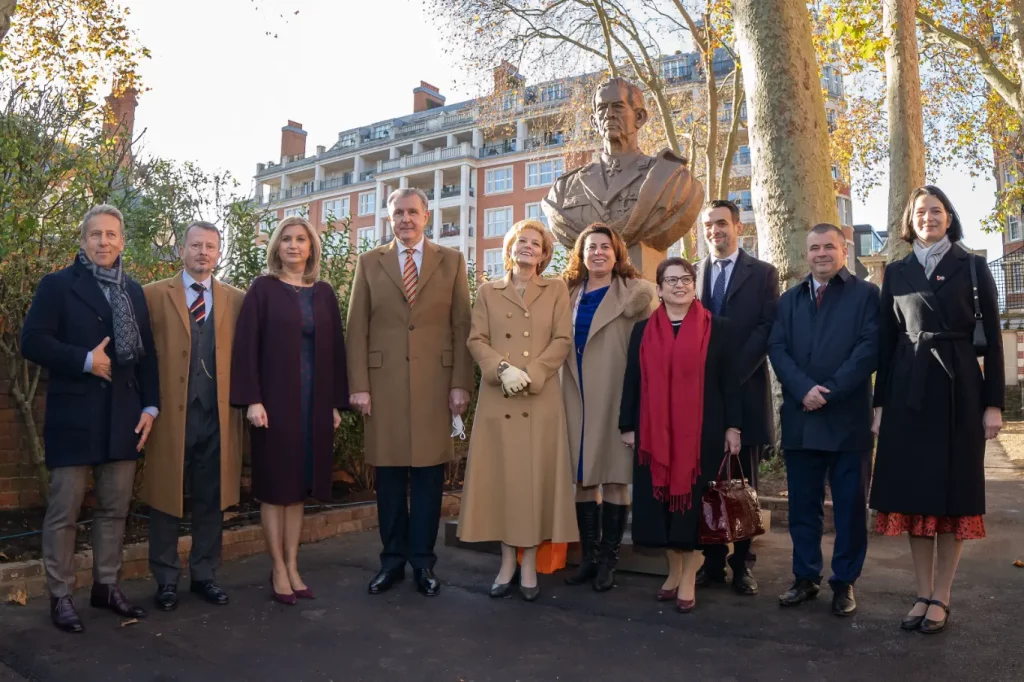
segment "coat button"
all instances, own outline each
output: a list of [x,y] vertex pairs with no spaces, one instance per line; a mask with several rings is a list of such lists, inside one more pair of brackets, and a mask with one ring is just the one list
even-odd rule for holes
[[530,316],[529,312],[525,312],[527,313],[524,313],[524,317],[526,318],[530,318]]
[[505,417],[506,419],[510,419],[512,417],[508,414],[506,414]]
[[529,417],[529,413],[527,412],[523,412],[522,415],[525,418]]
[[529,331],[524,331],[523,334],[524,337],[529,337],[530,335]]
[[508,312],[507,315],[508,318],[511,318],[513,316],[511,312]]
[[185,382],[185,378],[184,377],[180,377],[180,383],[184,383]]
[[510,333],[507,333],[506,336],[507,339],[511,339],[512,337]]
[[183,405],[179,405],[179,412],[183,412],[184,411],[184,407]]
[[414,325],[410,325],[409,328],[410,331],[413,331],[415,329]]
[[182,351],[182,355],[183,357],[187,357],[187,351]]
[[523,351],[523,356],[525,357],[529,357],[530,353],[527,351]]
[[99,317],[98,315],[97,320],[102,322],[103,319],[100,315]]

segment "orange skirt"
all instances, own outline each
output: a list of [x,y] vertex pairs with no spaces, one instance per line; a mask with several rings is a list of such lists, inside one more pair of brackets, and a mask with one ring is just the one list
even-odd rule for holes
[[875,533],[896,537],[906,531],[913,537],[933,537],[937,534],[954,533],[957,540],[981,539],[986,537],[982,515],[966,516],[932,516],[877,512]]

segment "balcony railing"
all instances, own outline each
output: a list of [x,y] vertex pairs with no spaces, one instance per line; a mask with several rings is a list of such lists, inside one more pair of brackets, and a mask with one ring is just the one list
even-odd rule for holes
[[395,129],[395,138],[398,139],[417,135],[427,131],[427,123],[419,123],[419,124],[400,127]]
[[[442,199],[456,197],[460,196],[462,193],[462,185],[450,185],[442,188],[441,197]],[[473,197],[476,195],[473,187],[468,187],[468,196]]]
[[527,151],[546,147],[563,145],[566,140],[566,136],[562,133],[550,133],[541,137],[533,137],[527,139],[524,146]]
[[396,159],[391,159],[386,161],[382,161],[380,167],[380,172],[386,172],[397,169],[401,167],[401,157]]
[[351,171],[340,176],[326,180],[320,182],[319,191],[324,191],[346,186],[353,184],[353,174]]
[[440,234],[440,238],[444,239],[447,238],[451,238],[460,236],[460,226],[455,224],[444,224],[441,229]]
[[360,181],[366,181],[373,180],[377,172],[377,171],[372,169],[362,172],[359,177]]
[[403,156],[398,159],[378,162],[377,173],[393,172],[400,169],[425,165],[465,157],[476,156],[477,150],[467,141],[451,147],[437,148],[416,154]]
[[470,109],[457,112],[450,113],[443,115],[442,124],[445,127],[458,126],[456,125],[468,124],[474,120],[473,112]]
[[299,197],[314,193],[314,183],[306,183],[304,185],[287,189],[280,192],[280,200],[285,200]]
[[497,143],[486,145],[480,149],[480,158],[484,158],[496,156],[515,152],[517,145],[515,139],[510,139]]

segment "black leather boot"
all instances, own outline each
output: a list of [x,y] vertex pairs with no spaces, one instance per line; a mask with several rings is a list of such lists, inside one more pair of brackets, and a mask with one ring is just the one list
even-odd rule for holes
[[629,506],[604,503],[602,507],[602,536],[600,544],[598,563],[598,572],[593,583],[593,589],[598,592],[610,591],[614,584],[614,572],[618,561],[622,541],[629,515]]
[[581,560],[575,575],[564,580],[567,585],[579,585],[592,581],[598,572],[598,553],[601,536],[601,527],[600,523],[601,507],[596,501],[576,503],[576,514],[579,532],[581,548]]

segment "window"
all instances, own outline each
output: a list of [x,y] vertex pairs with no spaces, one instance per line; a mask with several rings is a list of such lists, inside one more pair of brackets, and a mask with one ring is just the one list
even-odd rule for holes
[[1015,294],[1024,292],[1024,263],[1019,262],[1004,263],[1004,268],[1006,283],[1006,287],[1009,292]]
[[505,192],[509,192],[513,190],[513,167],[506,167],[487,170],[485,176],[485,194],[491,194]]
[[359,200],[358,213],[360,216],[373,214],[375,212],[376,196],[376,191],[371,192],[366,192],[359,194]]
[[666,79],[688,79],[692,77],[692,66],[684,60],[669,61],[662,64],[662,77]]
[[356,145],[358,138],[358,133],[348,133],[341,135],[340,140],[340,147],[345,148],[350,147]]
[[491,209],[485,210],[485,238],[499,238],[504,236],[512,224],[512,207],[502,207],[504,208]]
[[718,117],[720,122],[727,123],[732,121],[732,101],[724,102],[719,105],[719,115]]
[[564,99],[568,96],[568,89],[564,83],[559,82],[540,87],[540,101],[545,102]]
[[738,148],[733,160],[733,164],[737,166],[746,166],[751,164],[749,146],[743,145]]
[[757,258],[757,239],[756,235],[739,236],[739,247],[755,258]]
[[390,124],[380,124],[373,126],[371,135],[371,139],[375,140],[388,138],[389,134]]
[[339,251],[344,254],[348,249],[348,232],[343,230],[328,229],[322,233],[321,238],[324,249],[331,253]]
[[1003,190],[1013,185],[1015,181],[1015,174],[1012,166],[1008,163],[1005,163],[1003,169]]
[[1019,215],[1010,215],[1008,221],[1008,236],[1010,242],[1022,240],[1021,220]]
[[483,252],[484,257],[483,270],[488,279],[499,279],[503,277],[505,273],[503,259],[503,249],[490,249]]
[[552,185],[565,171],[564,160],[562,158],[527,164],[527,188]]
[[833,180],[841,180],[841,173],[838,164],[834,163],[831,166],[831,173]]
[[848,197],[842,196],[837,196],[836,199],[840,223],[842,225],[853,225],[852,210],[852,202]]
[[295,216],[305,217],[308,213],[308,207],[304,205],[291,208],[285,209],[283,213],[283,218]]
[[329,218],[335,220],[341,220],[350,215],[350,200],[348,196],[343,198],[331,200],[325,200],[322,205],[322,213],[321,222],[326,223]]
[[515,108],[518,98],[518,93],[514,91],[505,93],[502,97],[502,110],[506,111]]
[[837,125],[838,114],[835,109],[828,108],[826,111],[826,115],[828,128],[830,133],[835,132]]
[[753,210],[752,203],[751,193],[748,189],[741,191],[734,191],[729,193],[729,200],[737,204],[741,211],[749,211]]
[[365,228],[360,228],[357,233],[357,247],[360,253],[374,247],[375,237],[375,227],[367,227]]
[[873,250],[873,237],[871,233],[858,235],[859,244],[858,255],[863,256],[871,255]]
[[540,221],[546,228],[550,228],[547,216],[543,213],[540,203],[526,204],[526,218]]

